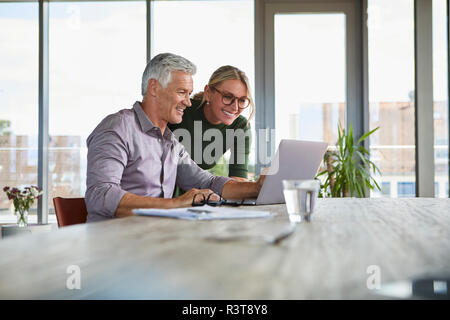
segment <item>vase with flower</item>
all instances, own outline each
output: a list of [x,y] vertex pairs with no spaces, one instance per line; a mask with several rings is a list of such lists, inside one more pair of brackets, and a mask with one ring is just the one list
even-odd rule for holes
[[13,200],[14,209],[17,217],[17,223],[19,227],[26,227],[28,223],[28,212],[30,208],[33,204],[35,199],[39,199],[43,192],[36,186],[28,186],[23,188],[19,188],[6,186],[2,189],[6,194],[9,200]]

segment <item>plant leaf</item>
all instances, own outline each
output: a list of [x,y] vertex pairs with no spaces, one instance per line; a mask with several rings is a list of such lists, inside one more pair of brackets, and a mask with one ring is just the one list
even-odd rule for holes
[[369,136],[380,128],[381,127],[376,127],[376,128],[368,132],[367,132],[360,137],[357,143],[358,145],[363,141]]

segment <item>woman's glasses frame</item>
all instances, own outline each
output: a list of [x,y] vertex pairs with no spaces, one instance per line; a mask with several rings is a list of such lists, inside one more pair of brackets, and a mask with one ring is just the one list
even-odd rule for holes
[[[237,98],[238,102],[238,108],[241,109],[246,109],[250,104],[250,99],[247,97],[236,97],[230,93],[224,93],[220,90],[212,86],[210,88],[213,90],[217,91],[222,97],[222,103],[225,105],[232,105],[235,101]],[[228,95],[232,97],[230,102],[229,100],[228,102],[229,98],[227,98]],[[243,101],[242,103],[241,105],[241,101]]]

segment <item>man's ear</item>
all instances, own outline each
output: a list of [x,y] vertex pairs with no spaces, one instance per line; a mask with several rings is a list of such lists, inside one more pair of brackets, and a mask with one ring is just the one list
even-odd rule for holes
[[162,86],[160,84],[156,79],[152,78],[148,81],[147,93],[151,95],[152,96],[156,96],[159,88]]

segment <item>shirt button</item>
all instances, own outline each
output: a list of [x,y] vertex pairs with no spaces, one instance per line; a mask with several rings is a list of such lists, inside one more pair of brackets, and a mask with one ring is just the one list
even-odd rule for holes
[[162,139],[158,138],[158,142],[161,142],[161,140]]

